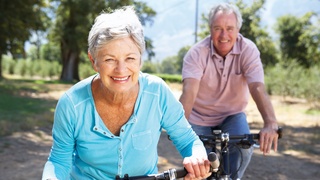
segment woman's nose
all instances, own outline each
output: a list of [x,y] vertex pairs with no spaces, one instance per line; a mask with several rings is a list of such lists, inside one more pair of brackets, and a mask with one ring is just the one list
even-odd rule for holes
[[123,61],[118,61],[117,65],[116,70],[120,72],[126,70],[127,66],[125,62]]

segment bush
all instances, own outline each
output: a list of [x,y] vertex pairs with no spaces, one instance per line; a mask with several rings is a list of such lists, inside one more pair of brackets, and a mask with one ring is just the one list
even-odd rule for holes
[[153,63],[150,61],[145,61],[143,64],[142,69],[141,67],[141,71],[147,73],[154,74],[158,72],[157,70],[157,66]]
[[298,97],[302,97],[303,87],[301,87],[301,82],[304,81],[305,69],[300,66],[295,62],[294,62],[287,64],[279,63],[275,66],[271,68],[269,68],[266,72],[266,82],[268,91],[270,94],[274,94],[283,96],[284,98],[287,96]]
[[315,66],[311,68],[306,72],[306,77],[308,78],[305,78],[301,85],[305,88],[303,88],[303,93],[304,97],[313,107],[314,108],[320,110],[320,93],[319,88],[320,90],[320,84],[319,82],[320,78],[320,74],[319,70],[320,66]]
[[4,56],[3,61],[3,72],[7,74],[15,74],[24,77],[28,76],[31,77],[39,76],[43,78],[52,78],[60,75],[62,67],[61,66],[57,61],[50,62],[45,60],[39,60],[23,59],[13,60],[12,58]]
[[20,75],[21,76],[25,76],[27,72],[27,65],[26,60],[22,59],[20,59],[16,61],[16,64],[14,68],[14,74]]
[[311,103],[314,108],[320,109],[320,90],[319,92],[320,87],[319,80],[320,78],[319,65],[309,69],[303,67],[294,61],[290,61],[289,63],[278,63],[276,66],[266,69],[265,77],[267,90],[269,94],[277,95],[281,95],[285,99],[287,96],[306,99],[310,103]]
[[11,58],[8,56],[6,56],[4,55],[2,60],[3,70],[4,73],[11,74],[11,75],[14,74],[15,61]]
[[85,63],[80,63],[79,68],[79,73],[80,79],[84,79],[96,73],[93,68],[89,62],[83,62]]
[[164,74],[153,74],[163,79],[165,82],[170,83],[181,83],[182,81],[182,76],[180,75]]
[[61,69],[62,68],[60,64],[56,61],[51,62],[44,60],[33,60],[32,62],[32,66],[30,66],[30,72],[33,72],[28,75],[33,76],[39,76],[43,78],[51,78],[56,77],[60,75]]

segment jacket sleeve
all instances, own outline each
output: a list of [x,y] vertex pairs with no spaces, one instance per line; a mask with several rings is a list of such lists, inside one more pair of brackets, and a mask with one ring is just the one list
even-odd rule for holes
[[163,114],[162,119],[162,127],[165,129],[173,143],[183,158],[193,156],[206,158],[207,154],[204,146],[202,142],[193,130],[191,126],[185,117],[183,107],[182,105],[173,94],[168,86],[165,84],[161,94],[161,96],[165,96],[160,98],[160,102]]
[[65,93],[59,100],[55,111],[53,127],[52,131],[53,143],[49,157],[44,167],[42,179],[55,179],[53,178],[62,179],[70,179],[70,173],[72,165],[72,157],[74,150],[75,145],[74,134],[74,122],[76,118],[75,116],[74,105]]

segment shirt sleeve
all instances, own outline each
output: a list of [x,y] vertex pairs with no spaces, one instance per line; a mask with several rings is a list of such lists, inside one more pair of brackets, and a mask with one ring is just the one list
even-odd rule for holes
[[162,126],[167,132],[170,138],[177,149],[182,156],[183,157],[198,156],[196,157],[202,156],[200,157],[206,156],[206,152],[202,142],[193,130],[191,126],[188,122],[184,115],[183,105],[176,99],[167,85],[163,85],[164,87],[162,91],[161,96],[167,96],[161,99],[161,105],[163,114],[162,119]]
[[206,63],[207,59],[205,58],[209,55],[208,53],[210,52],[203,52],[207,50],[203,49],[202,49],[197,46],[194,46],[189,50],[184,58],[183,62],[182,75],[182,79],[190,78],[194,78],[200,80],[206,67]]
[[247,45],[245,49],[244,49],[242,53],[243,59],[242,70],[246,79],[248,84],[252,83],[253,82],[259,82],[264,83],[264,71],[260,56],[260,53],[258,49],[254,43],[248,40],[247,41]]
[[59,100],[55,111],[53,127],[52,134],[53,139],[53,143],[50,154],[48,160],[45,165],[42,177],[42,179],[58,178],[59,179],[70,179],[70,174],[72,163],[72,157],[74,150],[75,145],[73,131],[74,131],[74,127],[73,123],[75,118],[74,107],[70,100],[65,93]]

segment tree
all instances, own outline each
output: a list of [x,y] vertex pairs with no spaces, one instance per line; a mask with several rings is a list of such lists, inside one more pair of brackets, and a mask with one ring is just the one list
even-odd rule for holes
[[142,67],[141,70],[141,71],[145,73],[149,73],[153,74],[158,73],[157,66],[158,65],[156,65],[149,60],[148,60],[144,62]]
[[85,50],[85,47],[87,47],[86,39],[88,32],[90,29],[90,24],[93,20],[96,15],[106,6],[103,0],[92,1],[80,0],[62,0],[60,1],[51,1],[57,4],[56,14],[54,27],[50,35],[51,40],[57,42],[60,46],[60,50],[62,62],[62,72],[60,78],[62,80],[70,81],[75,80],[79,80],[79,75],[78,71],[79,63],[79,58],[81,51]]
[[268,33],[268,32],[265,31],[266,27],[264,28],[260,27],[260,21],[261,23],[260,13],[262,8],[263,10],[263,6],[265,2],[265,0],[258,0],[253,2],[251,6],[244,5],[244,1],[240,0],[235,3],[239,8],[241,12],[243,20],[243,24],[241,28],[240,33],[245,37],[253,41],[257,46],[260,52],[260,57],[264,67],[273,66],[279,61],[277,55],[278,53],[274,43]]
[[203,39],[207,36],[210,35],[210,29],[208,23],[209,22],[208,15],[202,14],[201,17],[203,23],[200,24],[199,27],[200,25],[200,30],[197,35],[199,38],[197,39]]
[[180,49],[176,58],[176,62],[174,63],[175,65],[176,71],[180,73],[182,72],[182,68],[183,62],[184,57],[190,48],[192,46],[186,46],[184,47],[183,47]]
[[31,35],[32,31],[45,31],[45,23],[42,22],[47,16],[43,9],[46,5],[44,0],[30,0],[26,1],[14,0],[6,1],[8,0],[0,0],[0,79],[2,76],[2,55],[10,52],[14,59],[20,57],[26,57],[24,50],[24,43],[28,40]]
[[155,14],[155,12],[144,3],[140,2],[136,2],[132,0],[112,0],[108,1],[100,0],[93,1],[81,0],[59,0],[61,1],[54,0],[58,5],[56,13],[57,16],[54,30],[52,34],[55,40],[59,42],[61,51],[62,67],[63,67],[60,79],[66,81],[79,80],[79,73],[78,69],[80,60],[80,55],[82,51],[87,52],[87,36],[95,17],[103,10],[106,10],[106,8],[113,9],[128,5],[134,5],[138,14],[139,14],[143,25],[147,22],[150,21]]
[[177,56],[172,56],[165,58],[161,63],[161,73],[168,74],[177,74],[177,71],[175,67],[175,63],[177,60]]
[[311,18],[317,14],[309,12],[300,18],[295,16],[289,15],[282,16],[277,19],[276,30],[279,34],[280,38],[280,47],[282,54],[281,54],[283,59],[288,61],[291,60],[295,60],[301,65],[308,68],[315,64],[320,62],[319,58],[320,52],[319,46],[320,40],[320,30],[319,25],[312,25]]
[[41,46],[40,52],[41,50],[40,56],[41,54],[40,58],[46,60],[47,60],[51,62],[56,61],[61,59],[59,45],[58,45],[53,42],[49,42]]
[[152,40],[150,38],[146,37],[145,39],[146,45],[146,50],[148,57],[148,61],[151,61],[152,57],[156,56],[155,55],[155,51],[154,53],[153,49],[154,48],[152,44]]

